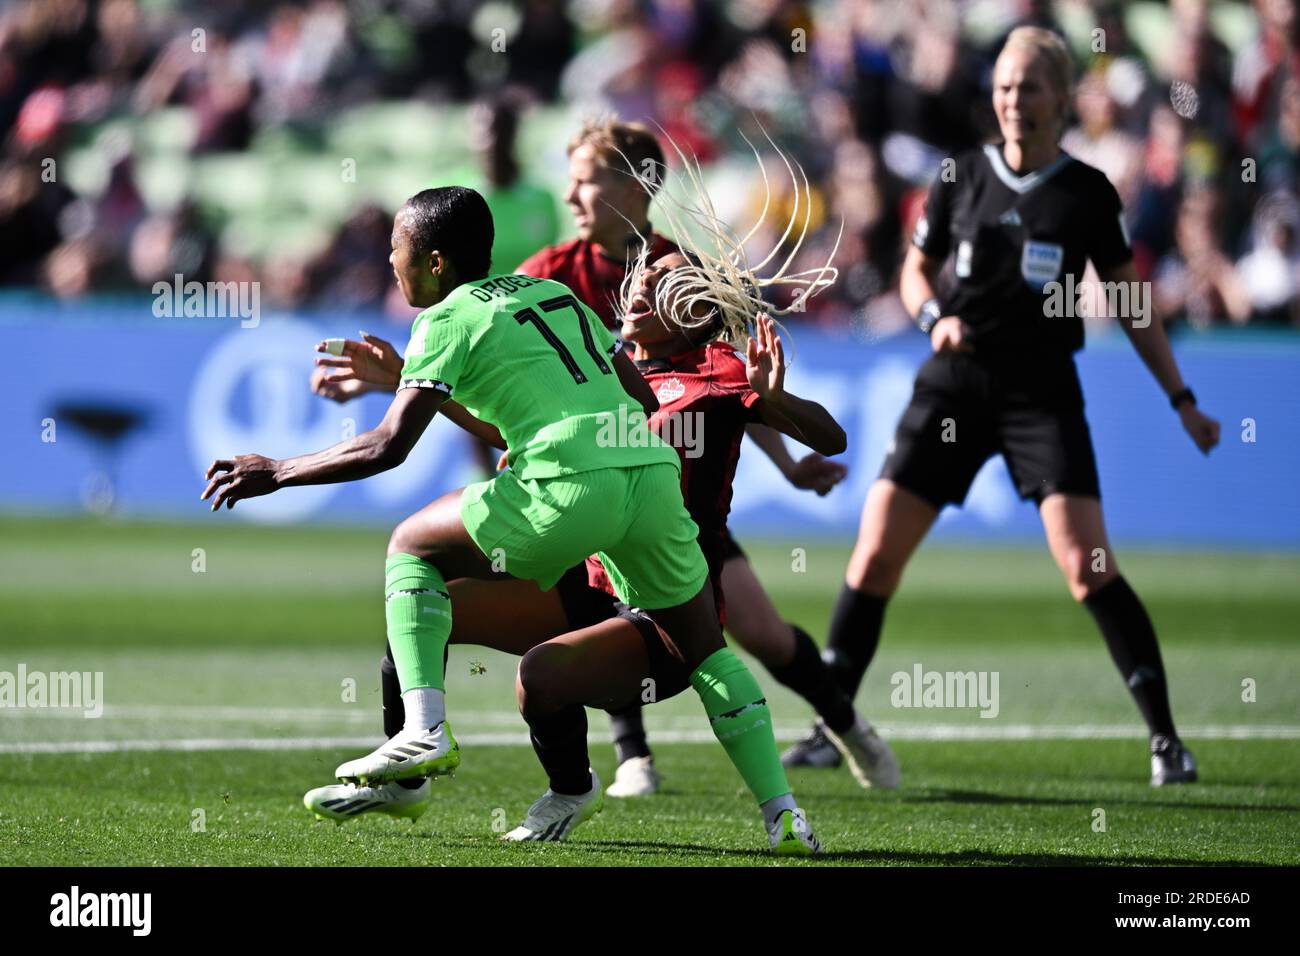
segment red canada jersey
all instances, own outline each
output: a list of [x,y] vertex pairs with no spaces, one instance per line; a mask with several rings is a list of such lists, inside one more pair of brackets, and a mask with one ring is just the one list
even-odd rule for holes
[[[621,320],[617,305],[620,288],[627,271],[627,263],[598,252],[596,245],[584,240],[576,239],[565,243],[546,247],[529,257],[514,271],[521,274],[558,281],[569,287],[580,300],[591,308],[610,330],[618,330]],[[647,261],[652,262],[679,249],[672,241],[652,231],[650,236],[651,248]]]
[[[748,384],[745,361],[728,344],[714,343],[667,359],[654,359],[635,363],[657,396],[660,407],[650,419],[650,427],[677,450],[682,466],[682,491],[689,513],[699,528],[699,543],[708,564],[719,615],[723,612],[720,574],[725,558],[726,525],[732,499],[732,486],[746,424],[759,420],[759,396]],[[614,593],[603,568],[594,556],[588,559],[589,582],[593,587]]]

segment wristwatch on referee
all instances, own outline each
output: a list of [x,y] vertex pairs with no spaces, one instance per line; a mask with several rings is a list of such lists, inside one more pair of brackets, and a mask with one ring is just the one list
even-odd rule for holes
[[923,333],[929,335],[935,325],[941,317],[942,313],[941,307],[937,298],[931,296],[920,308],[915,318],[916,324]]
[[1184,387],[1170,396],[1170,402],[1171,406],[1175,411],[1179,411],[1181,406],[1185,402],[1190,402],[1194,407],[1196,404],[1196,398],[1192,390],[1188,387]]

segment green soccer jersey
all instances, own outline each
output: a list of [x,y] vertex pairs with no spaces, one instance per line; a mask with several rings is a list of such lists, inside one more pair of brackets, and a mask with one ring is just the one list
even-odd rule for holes
[[399,387],[435,388],[459,402],[477,417],[498,427],[508,444],[511,468],[521,479],[545,478],[599,469],[669,462],[680,468],[677,454],[646,428],[640,406],[625,393],[612,364],[619,344],[592,311],[559,282],[519,275],[498,275],[460,285],[441,302],[420,313],[414,322]]

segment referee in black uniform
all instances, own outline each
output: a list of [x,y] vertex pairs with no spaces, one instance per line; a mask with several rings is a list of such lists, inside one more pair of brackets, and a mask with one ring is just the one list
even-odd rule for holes
[[[831,626],[826,656],[850,697],[855,695],[878,644],[886,602],[897,588],[905,565],[945,504],[961,504],[979,468],[994,453],[1002,453],[1021,497],[1037,502],[1050,549],[1073,594],[1091,613],[1150,730],[1153,785],[1196,780],[1195,762],[1177,737],[1170,711],[1164,669],[1152,624],[1140,600],[1119,572],[1104,529],[1096,465],[1072,353],[1084,345],[1083,323],[1047,307],[1053,282],[1080,281],[1089,259],[1102,280],[1139,290],[1118,194],[1103,173],[1063,153],[1058,144],[1069,103],[1072,69],[1068,51],[1056,33],[1026,26],[1012,31],[995,65],[993,103],[1004,142],[949,159],[932,188],[901,273],[901,298],[932,342],[934,353],[921,369],[882,471],[865,503],[858,537]],[[1131,295],[1127,315],[1116,316],[1194,443],[1206,454],[1218,442],[1219,424],[1200,412],[1176,365],[1161,323],[1135,311]],[[839,763],[820,728],[785,754],[786,766],[825,766]],[[944,293],[936,291],[940,272],[951,256],[955,280]]]

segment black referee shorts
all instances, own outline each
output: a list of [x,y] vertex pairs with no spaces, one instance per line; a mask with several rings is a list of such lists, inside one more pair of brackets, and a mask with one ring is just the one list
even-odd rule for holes
[[958,353],[934,353],[918,372],[911,400],[900,421],[880,475],[930,502],[936,509],[963,502],[978,471],[993,454],[1002,453],[1021,498],[1041,502],[1048,494],[1061,493],[1099,498],[1099,480],[1077,372],[1071,356],[1006,358],[993,363]]

